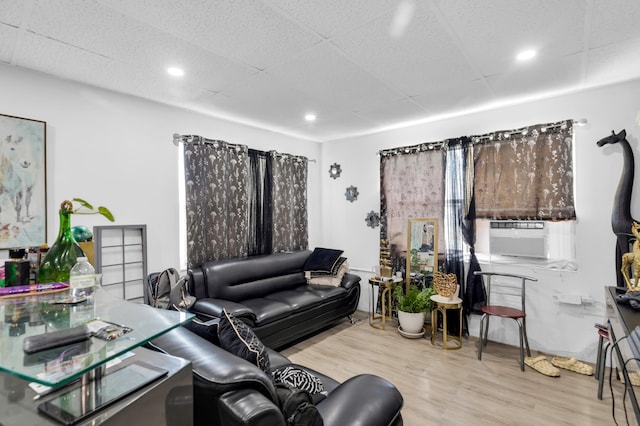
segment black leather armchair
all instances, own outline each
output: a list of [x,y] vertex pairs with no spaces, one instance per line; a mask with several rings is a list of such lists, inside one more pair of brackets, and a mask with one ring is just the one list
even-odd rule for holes
[[[256,366],[224,350],[211,341],[181,327],[153,340],[148,346],[165,353],[192,361],[194,388],[194,416],[196,425],[219,425],[223,426],[250,425],[278,426],[287,424],[278,406],[276,392],[270,377]],[[321,373],[302,367],[321,380],[328,396],[316,404],[326,426],[360,425],[365,426],[402,425],[401,411],[403,398],[397,389],[389,382],[375,375],[366,374],[355,376],[342,384]],[[291,364],[289,360],[277,352],[268,350],[272,367],[276,368]]]

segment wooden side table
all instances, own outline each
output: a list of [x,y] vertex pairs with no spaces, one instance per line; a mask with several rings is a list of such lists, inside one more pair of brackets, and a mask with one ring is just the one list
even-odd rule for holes
[[[460,349],[462,345],[462,299],[455,297],[450,299],[439,295],[434,295],[430,297],[436,306],[432,309],[431,330],[431,343],[434,345],[435,334],[437,330],[437,314],[440,313],[442,317],[443,328],[443,350],[451,350]],[[448,336],[447,329],[447,310],[458,310],[459,316],[459,336]],[[453,346],[448,346],[448,338],[452,340]]]
[[[382,277],[373,276],[369,278],[369,283],[371,286],[371,294],[369,304],[370,310],[369,323],[371,327],[382,330],[385,330],[385,321],[388,317],[390,321],[392,317],[392,291],[398,283],[402,283],[404,279],[395,276],[389,279],[382,279]],[[381,296],[381,315],[376,316],[376,310],[374,294],[374,289],[376,288],[382,289]]]

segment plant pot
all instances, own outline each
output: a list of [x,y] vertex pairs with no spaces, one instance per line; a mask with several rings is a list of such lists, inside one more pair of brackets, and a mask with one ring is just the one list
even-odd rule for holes
[[425,321],[425,313],[422,312],[418,313],[410,313],[398,310],[398,319],[402,330],[407,333],[414,334],[420,333],[423,329]]

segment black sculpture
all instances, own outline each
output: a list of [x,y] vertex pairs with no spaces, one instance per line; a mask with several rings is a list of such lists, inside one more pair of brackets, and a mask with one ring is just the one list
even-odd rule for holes
[[616,265],[616,278],[617,286],[623,288],[627,286],[621,271],[622,265],[622,256],[629,251],[629,235],[634,221],[639,222],[631,217],[631,199],[634,177],[634,170],[635,168],[633,152],[629,143],[626,139],[626,130],[624,129],[617,134],[613,130],[611,135],[601,139],[596,143],[600,147],[609,144],[613,144],[620,143],[623,149],[623,156],[624,162],[621,176],[614,199],[611,218],[613,231],[617,238],[615,255]]

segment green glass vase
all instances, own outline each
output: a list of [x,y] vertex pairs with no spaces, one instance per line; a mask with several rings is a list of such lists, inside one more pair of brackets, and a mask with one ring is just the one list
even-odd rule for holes
[[68,201],[64,201],[61,205],[59,213],[60,224],[58,237],[45,256],[40,266],[38,276],[38,283],[61,282],[69,282],[70,271],[76,263],[78,257],[85,256],[84,252],[75,240],[72,233],[71,228],[70,218],[72,210],[72,204]]

